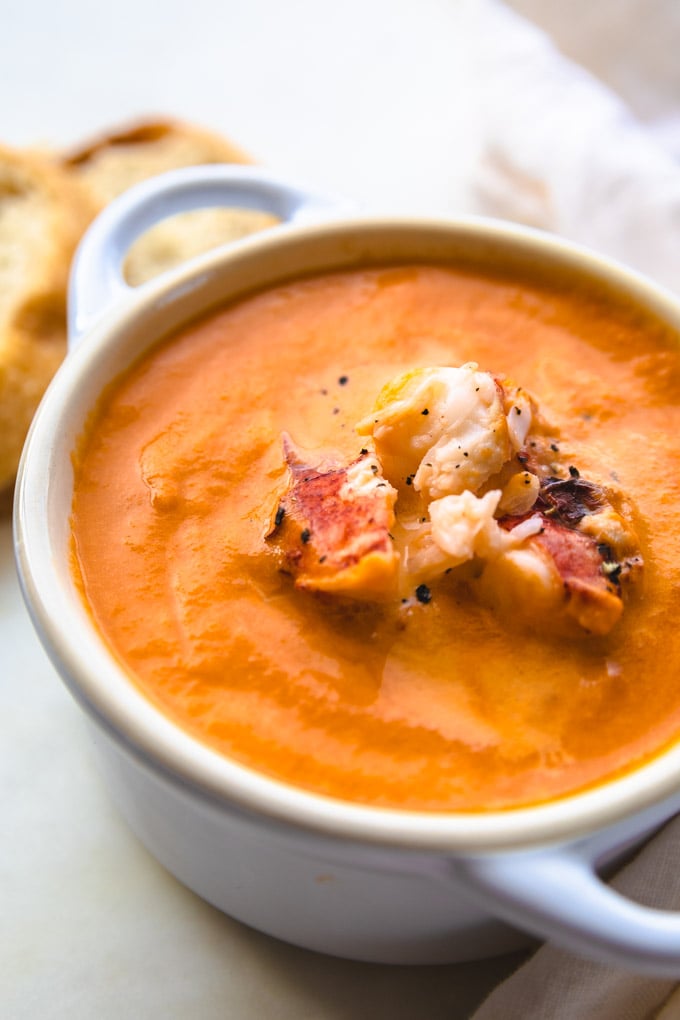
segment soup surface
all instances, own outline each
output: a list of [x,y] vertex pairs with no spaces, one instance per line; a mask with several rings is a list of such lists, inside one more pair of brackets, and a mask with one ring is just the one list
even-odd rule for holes
[[[680,359],[675,335],[638,311],[568,283],[549,285],[443,267],[411,265],[351,271],[304,279],[252,296],[190,325],[157,347],[104,394],[75,456],[74,570],[96,623],[141,690],[180,726],[225,755],[299,787],[358,802],[420,810],[489,810],[536,803],[592,785],[642,762],[676,739],[680,730],[680,527]],[[268,538],[290,479],[283,437],[312,464],[354,462],[368,441],[355,430],[388,380],[415,368],[470,363],[511,378],[532,393],[567,459],[582,476],[625,494],[645,566],[624,594],[624,614],[608,633],[562,632],[518,599],[499,609],[472,594],[469,577],[449,573],[393,598],[353,599],[298,588]]]

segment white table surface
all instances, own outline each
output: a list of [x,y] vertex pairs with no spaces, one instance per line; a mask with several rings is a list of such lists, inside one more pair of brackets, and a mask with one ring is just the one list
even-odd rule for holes
[[[106,6],[81,0],[26,0],[3,9],[0,36],[0,141],[11,144],[70,145],[102,129],[145,115],[177,115],[225,132],[261,162],[315,186],[355,197],[367,210],[445,215],[469,209],[469,179],[476,146],[475,96],[467,77],[466,22],[471,4],[463,0],[218,0],[119,1]],[[115,1018],[215,1018],[448,1020],[469,1017],[478,1002],[516,962],[517,958],[433,968],[384,967],[326,958],[278,943],[221,915],[178,884],[144,850],[117,817],[94,773],[77,711],[38,644],[20,598],[13,563],[8,508],[0,520],[0,890],[0,1016],[9,1020],[107,1020]]]

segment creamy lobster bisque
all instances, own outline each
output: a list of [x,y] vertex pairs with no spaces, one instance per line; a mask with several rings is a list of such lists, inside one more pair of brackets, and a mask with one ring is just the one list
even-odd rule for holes
[[[301,787],[362,803],[428,810],[488,810],[536,803],[590,786],[639,764],[672,742],[680,731],[680,628],[680,530],[676,525],[680,483],[680,360],[676,337],[641,312],[572,284],[549,286],[442,267],[412,266],[360,270],[305,279],[259,294],[190,325],[152,351],[104,394],[75,456],[74,569],[93,617],[116,655],[145,694],[184,729],[235,760]],[[317,472],[373,454],[373,438],[356,432],[387,382],[416,368],[472,364],[529,390],[550,428],[545,449],[559,448],[558,466],[609,491],[639,541],[640,566],[622,594],[623,611],[604,633],[554,626],[556,614],[531,598],[531,587],[508,590],[502,577],[497,600],[478,597],[476,560],[411,585],[404,574],[393,592],[374,597],[305,589],[275,541],[290,484],[291,448]],[[415,499],[410,480],[397,484],[396,525],[386,533],[398,544],[400,508]],[[619,564],[603,563],[608,586],[617,591]],[[300,557],[315,547],[302,526]]]

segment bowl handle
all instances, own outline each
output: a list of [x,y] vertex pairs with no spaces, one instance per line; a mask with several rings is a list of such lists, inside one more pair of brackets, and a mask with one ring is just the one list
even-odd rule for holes
[[348,213],[353,208],[346,200],[307,191],[260,167],[214,164],[170,171],[145,181],[131,188],[108,205],[94,221],[82,239],[74,259],[69,284],[69,349],[75,347],[91,327],[114,306],[120,307],[142,289],[130,287],[124,280],[122,269],[126,253],[135,240],[159,221],[179,213],[211,206],[228,206],[255,209],[273,214],[286,224],[316,222]]
[[592,849],[585,845],[477,857],[457,862],[456,873],[494,915],[525,931],[554,942],[575,953],[636,972],[677,979],[680,975],[680,913],[648,907],[632,901],[603,882],[594,870]]

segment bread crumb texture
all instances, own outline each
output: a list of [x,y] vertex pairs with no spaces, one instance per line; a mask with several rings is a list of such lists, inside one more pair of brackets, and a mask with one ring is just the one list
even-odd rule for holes
[[0,488],[10,485],[13,480],[26,433],[43,392],[64,356],[66,345],[66,293],[69,265],[76,246],[93,213],[87,194],[73,177],[49,159],[0,146]]

